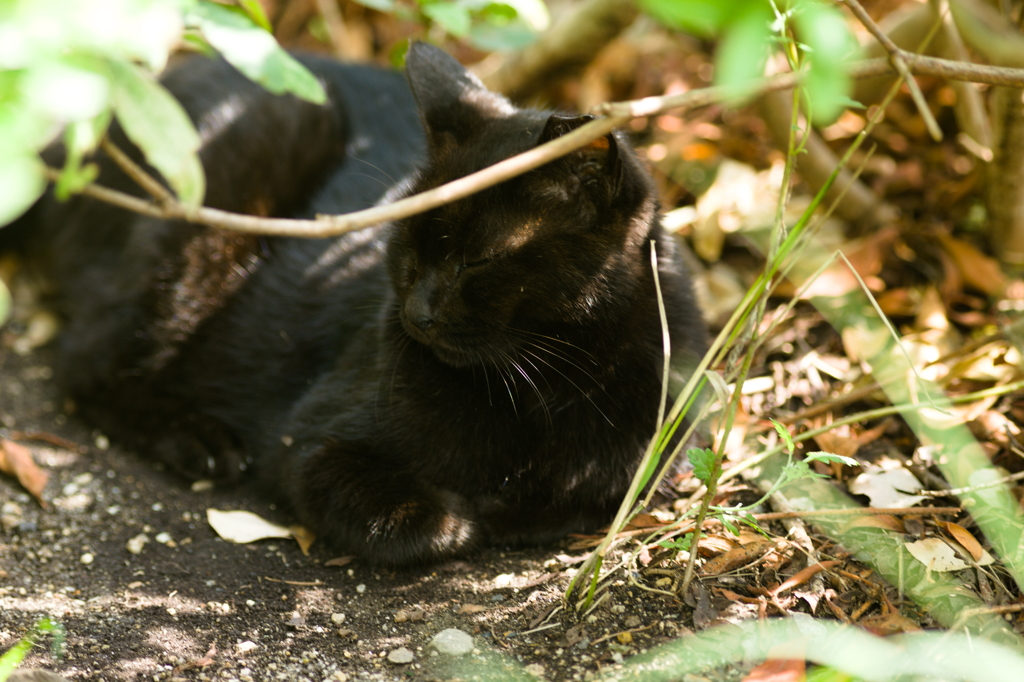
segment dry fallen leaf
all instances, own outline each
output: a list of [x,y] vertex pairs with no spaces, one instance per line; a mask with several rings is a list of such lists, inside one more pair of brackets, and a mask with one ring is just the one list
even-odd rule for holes
[[971,244],[954,238],[945,234],[938,234],[939,239],[946,252],[952,258],[965,282],[975,288],[990,296],[1000,295],[1006,286],[1006,279],[997,260],[985,255]]
[[943,522],[941,525],[949,532],[951,536],[971,554],[975,561],[980,561],[984,554],[984,550],[976,538],[965,528],[953,522]]
[[[938,572],[949,572],[962,570],[971,567],[957,556],[955,550],[946,542],[938,538],[926,538],[906,545],[907,550],[919,561],[931,570]],[[982,557],[977,561],[978,565],[984,566],[994,563],[992,557],[983,550]]]
[[221,538],[234,543],[243,544],[266,538],[292,538],[292,533],[288,528],[269,522],[255,514],[245,511],[223,511],[212,509],[207,509],[207,518],[210,525]]
[[467,603],[459,607],[457,613],[461,615],[467,615],[479,613],[487,611],[489,607],[475,604]]
[[924,500],[923,496],[909,494],[921,488],[921,484],[912,473],[907,470],[899,463],[892,460],[880,460],[879,466],[872,465],[864,467],[864,472],[848,483],[848,490],[854,494],[863,494],[869,497],[872,506],[884,508],[905,508],[910,507]]
[[900,533],[906,532],[905,525],[902,519],[891,515],[884,514],[880,515],[868,515],[859,517],[851,521],[845,526],[844,531],[860,527],[871,527],[894,531]]
[[743,678],[743,682],[800,682],[806,679],[806,664],[804,660],[796,659],[787,659],[783,660],[767,660],[756,666]]
[[774,543],[768,539],[763,539],[759,542],[753,542],[730,550],[709,560],[702,568],[701,573],[706,576],[718,575],[747,564],[758,559],[767,553],[775,549]]
[[14,476],[27,491],[34,496],[44,509],[47,505],[42,495],[50,474],[37,466],[33,459],[29,448],[5,439],[0,439],[0,472]]
[[299,546],[304,556],[308,556],[310,548],[316,538],[315,534],[303,526],[299,525],[291,525],[289,530]]

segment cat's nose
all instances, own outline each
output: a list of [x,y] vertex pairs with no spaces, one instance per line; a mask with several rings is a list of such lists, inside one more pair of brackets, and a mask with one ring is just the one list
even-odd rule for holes
[[407,299],[405,305],[405,315],[408,321],[421,331],[426,331],[433,327],[436,321],[430,306],[424,297],[413,294]]

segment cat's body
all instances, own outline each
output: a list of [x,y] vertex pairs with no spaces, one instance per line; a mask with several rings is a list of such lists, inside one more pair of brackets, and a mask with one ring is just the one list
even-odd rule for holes
[[[117,439],[192,476],[234,477],[249,459],[268,488],[291,505],[301,520],[335,548],[394,564],[444,558],[482,543],[542,542],[573,530],[592,530],[610,519],[654,430],[661,383],[662,335],[650,262],[650,241],[655,242],[675,359],[693,364],[704,349],[704,329],[674,242],[659,226],[652,182],[620,139],[611,135],[570,156],[466,199],[415,217],[329,240],[262,238],[143,218],[79,199],[62,206],[46,198],[13,228],[28,233],[64,296],[59,376],[86,416]],[[583,120],[516,108],[484,88],[438,49],[420,44],[411,48],[407,66],[413,94],[395,74],[312,59],[306,64],[327,83],[332,104],[320,107],[266,94],[220,62],[194,61],[165,80],[206,136],[203,158],[208,177],[207,205],[273,215],[339,213],[368,207],[408,175],[409,181],[391,194],[421,191],[477,170],[577,127]],[[99,182],[127,188],[131,185],[106,162]]]

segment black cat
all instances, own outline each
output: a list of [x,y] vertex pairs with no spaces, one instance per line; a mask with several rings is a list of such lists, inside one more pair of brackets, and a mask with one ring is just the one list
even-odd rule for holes
[[[691,368],[705,349],[705,329],[674,241],[660,227],[655,191],[647,172],[620,136],[610,135],[573,154],[483,192],[418,216],[328,240],[256,237],[139,216],[80,198],[61,204],[48,197],[6,232],[27,237],[30,249],[56,282],[67,323],[60,340],[58,376],[85,416],[123,443],[192,477],[234,478],[251,462],[268,489],[332,547],[390,565],[432,560],[460,554],[481,543],[543,542],[571,531],[593,530],[610,520],[655,429],[663,362],[662,337],[649,252],[654,241],[675,359]],[[568,132],[588,120],[511,106],[435,46],[413,44],[407,58],[408,87],[397,74],[310,58],[303,61],[327,85],[331,102],[324,107],[268,94],[222,62],[194,57],[164,79],[201,130],[210,206],[265,215],[300,216],[351,211],[446,183]],[[101,158],[99,183],[139,193],[111,162]]]

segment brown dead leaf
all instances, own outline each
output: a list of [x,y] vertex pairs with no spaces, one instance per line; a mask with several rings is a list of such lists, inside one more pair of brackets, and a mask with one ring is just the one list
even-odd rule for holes
[[[410,622],[419,622],[425,620],[426,616],[426,611],[421,607],[418,606],[407,609],[401,609],[397,611],[394,617],[394,621],[397,623]],[[464,605],[458,612],[462,613],[465,607]]]
[[213,643],[207,653],[202,657],[196,660],[186,662],[175,667],[172,672],[172,676],[187,670],[204,667],[211,665],[215,662],[215,657],[218,652],[215,643]]
[[33,459],[29,448],[5,439],[0,439],[0,472],[14,476],[25,489],[36,498],[42,507],[46,509],[47,505],[42,495],[49,477],[48,473],[37,466]]
[[698,545],[698,551],[703,556],[711,556],[727,552],[739,544],[732,538],[719,534],[707,536],[700,538]]
[[997,260],[987,256],[972,245],[946,234],[939,234],[938,238],[944,249],[954,262],[964,281],[974,288],[990,296],[1000,295],[1006,287],[1006,279]]
[[[888,227],[859,242],[845,245],[841,249],[856,272],[867,281],[881,272],[885,257],[892,249],[892,244],[899,234],[894,227]],[[803,298],[807,299],[819,296],[836,297],[845,295],[860,288],[857,278],[844,261],[838,260],[832,265],[804,290]]]
[[768,660],[756,666],[743,678],[743,682],[802,682],[806,677],[806,665],[804,660],[798,659],[787,659],[783,660]]
[[316,538],[315,534],[303,526],[299,525],[292,525],[289,528],[300,549],[304,556],[309,556],[309,549],[314,542]]
[[864,528],[871,527],[894,531],[900,533],[906,532],[904,522],[898,517],[886,514],[880,515],[867,515],[856,518],[848,523],[844,528],[844,532],[853,528]]
[[703,567],[701,573],[706,576],[718,575],[755,561],[770,551],[775,549],[774,543],[770,540],[765,538],[760,542],[753,542],[730,550],[709,560]]
[[784,591],[802,584],[818,573],[833,567],[842,563],[841,561],[834,560],[832,561],[818,562],[803,569],[792,576],[772,591],[772,596],[775,596]]
[[965,528],[953,522],[942,522],[941,524],[950,535],[962,546],[969,552],[976,562],[981,560],[984,554],[984,550],[976,538]]
[[889,421],[885,420],[873,428],[862,431],[858,431],[854,425],[842,425],[830,431],[817,435],[814,439],[822,451],[842,456],[853,458],[860,448],[873,442],[879,438],[889,426]]
[[488,610],[490,607],[469,603],[459,606],[457,613],[461,615],[469,615],[483,612]]
[[869,616],[858,621],[859,625],[875,635],[885,636],[907,632],[913,632],[921,629],[917,623],[904,617],[896,611],[891,611],[887,613]]
[[626,530],[649,528],[658,528],[667,524],[650,513],[639,513],[630,520],[626,527]]
[[344,566],[352,562],[356,558],[353,556],[342,556],[340,557],[332,558],[324,563],[325,566],[337,567]]
[[925,289],[920,301],[915,322],[915,328],[920,330],[927,329],[939,329],[944,330],[949,328],[950,324],[946,314],[946,307],[939,293],[938,289],[934,286],[930,286]]

